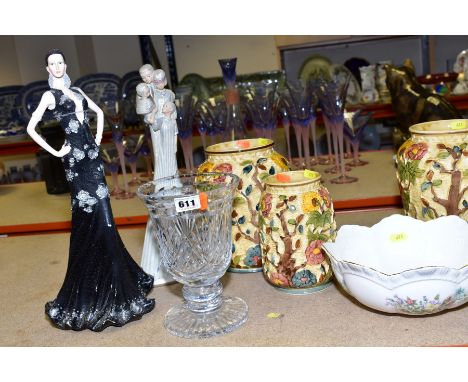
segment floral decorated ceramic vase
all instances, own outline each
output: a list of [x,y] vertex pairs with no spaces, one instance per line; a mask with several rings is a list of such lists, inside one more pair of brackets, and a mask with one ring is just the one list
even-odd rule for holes
[[321,185],[319,173],[308,170],[286,172],[268,177],[265,181],[266,186],[260,201],[260,216],[259,221],[261,228],[260,232],[264,276],[274,286],[289,293],[306,294],[320,290],[330,285],[332,270],[329,260],[321,248],[323,242],[335,240],[336,226],[331,198],[326,188]]
[[198,172],[231,172],[240,177],[238,188],[233,202],[232,221],[232,258],[231,265],[229,270],[235,272],[257,272],[262,270],[262,266],[259,233],[258,213],[260,196],[264,186],[262,181],[269,176],[289,170],[289,165],[285,158],[273,149],[274,142],[270,139],[258,138],[224,142],[207,147],[205,151],[208,159],[198,167]]
[[414,125],[409,129],[412,135],[399,149],[397,155],[397,176],[404,208],[407,215],[422,220],[428,220],[447,215],[456,215],[468,221],[468,120],[443,120],[427,122]]

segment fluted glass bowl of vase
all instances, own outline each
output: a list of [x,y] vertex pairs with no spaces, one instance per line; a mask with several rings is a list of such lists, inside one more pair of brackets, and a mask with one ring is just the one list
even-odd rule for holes
[[402,215],[393,215],[383,219],[372,227],[353,225],[345,225],[340,228],[335,242],[323,243],[322,247],[329,256],[335,278],[344,290],[364,305],[383,312],[410,315],[427,315],[458,307],[468,302],[468,222],[456,216],[445,216],[426,222]]
[[153,233],[159,242],[163,264],[175,280],[183,284],[184,303],[171,308],[165,316],[164,325],[171,334],[186,338],[205,338],[230,332],[242,325],[247,320],[248,310],[247,305],[242,299],[235,297],[223,296],[223,288],[219,280],[224,274],[230,265],[232,244],[231,233],[232,220],[231,216],[233,199],[240,179],[235,174],[219,172],[215,173],[193,173],[161,179],[163,184],[173,184],[177,186],[161,188],[158,186],[160,180],[146,183],[137,189],[137,193],[148,209],[154,228]]

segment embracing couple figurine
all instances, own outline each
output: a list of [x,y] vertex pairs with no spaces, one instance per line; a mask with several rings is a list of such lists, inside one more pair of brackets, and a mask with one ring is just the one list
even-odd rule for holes
[[[143,81],[136,86],[136,113],[144,116],[144,121],[149,125],[152,142],[154,159],[154,180],[158,189],[182,186],[177,178],[172,180],[162,180],[162,178],[176,175],[178,170],[176,157],[177,149],[177,137],[178,131],[176,121],[176,107],[174,103],[175,95],[171,90],[165,88],[167,81],[164,71],[160,69],[154,70],[151,65],[145,64],[138,70]],[[159,253],[159,247],[153,234],[153,223],[149,219],[146,229],[141,265],[146,272],[154,276],[154,284],[159,285],[174,281],[171,277],[161,266],[161,259]]]

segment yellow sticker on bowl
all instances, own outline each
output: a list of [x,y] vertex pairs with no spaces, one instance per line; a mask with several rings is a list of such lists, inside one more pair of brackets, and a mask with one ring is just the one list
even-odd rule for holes
[[263,138],[259,138],[258,140],[258,144],[261,145],[265,145],[269,143],[270,141],[267,139]]
[[407,234],[403,232],[399,232],[401,233],[395,233],[391,235],[390,236],[390,241],[393,242],[399,242],[403,241],[407,239]]
[[318,175],[318,173],[317,172],[306,169],[305,169],[303,174],[304,176],[305,177],[311,179],[315,179]]
[[461,120],[459,121],[453,122],[450,124],[450,128],[453,130],[459,130],[464,129],[468,127],[468,120]]

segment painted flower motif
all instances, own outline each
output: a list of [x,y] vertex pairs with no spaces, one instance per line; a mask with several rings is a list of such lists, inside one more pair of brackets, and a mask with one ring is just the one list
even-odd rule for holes
[[85,156],[85,155],[84,151],[80,150],[76,148],[74,148],[72,154],[74,158],[78,161],[82,160]]
[[245,256],[244,262],[246,266],[261,266],[261,252],[260,245],[256,245],[256,246],[249,248],[247,251],[246,258]]
[[317,283],[317,280],[314,274],[310,271],[306,269],[304,269],[295,273],[295,274],[292,279],[292,282],[294,286],[299,287],[303,287],[313,285]]
[[303,212],[309,212],[316,211],[320,209],[320,194],[314,191],[309,191],[311,192],[307,192],[302,195],[301,203]]
[[329,208],[331,207],[331,199],[329,193],[326,188],[322,187],[320,188],[319,189],[319,194],[322,199],[324,202],[326,207]]
[[408,297],[407,296],[406,302],[405,300],[406,304],[410,305],[414,305],[416,302],[416,301]]
[[414,142],[412,140],[408,139],[402,144],[398,150],[397,155],[398,156],[402,156],[408,147],[412,145]]
[[69,169],[65,169],[65,173],[66,179],[70,182],[72,181],[74,177],[74,173],[73,171]]
[[214,166],[214,163],[208,161],[201,164],[198,169],[198,172],[211,172]]
[[270,157],[271,160],[280,168],[284,171],[290,170],[289,165],[285,157],[284,157],[280,154],[276,152],[273,152]]
[[98,154],[98,150],[96,149],[97,150],[90,149],[88,152],[88,156],[90,159],[94,159],[97,158]]
[[68,127],[71,132],[76,133],[78,132],[79,124],[79,122],[75,120],[71,119],[69,122],[69,123]]
[[270,280],[274,285],[282,287],[286,287],[290,286],[289,280],[283,275],[278,273],[271,273],[270,278]]
[[103,184],[99,184],[98,189],[96,191],[96,195],[101,199],[103,199],[108,196],[108,188]]
[[264,217],[267,217],[269,214],[271,210],[272,206],[272,198],[273,198],[272,194],[268,193],[266,193],[262,198],[260,204],[260,208]]
[[407,149],[405,153],[408,158],[412,160],[420,160],[426,154],[428,150],[428,146],[426,143],[422,142],[421,143],[417,143],[412,145]]
[[232,171],[232,165],[229,163],[222,163],[215,166],[214,167],[212,171],[215,172],[220,172],[231,173]]
[[[232,172],[232,165],[228,163],[223,163],[216,165],[212,170],[213,172],[230,173]],[[226,178],[223,174],[215,179],[212,180],[216,183],[224,183]]]
[[97,199],[91,196],[87,191],[81,190],[80,190],[76,197],[77,200],[78,198],[79,203],[79,207],[83,208],[84,211],[90,213],[92,212],[92,207],[97,203]]
[[320,240],[316,240],[311,242],[307,248],[306,247],[305,253],[307,261],[308,264],[313,265],[321,264],[325,259],[321,247],[322,241]]

